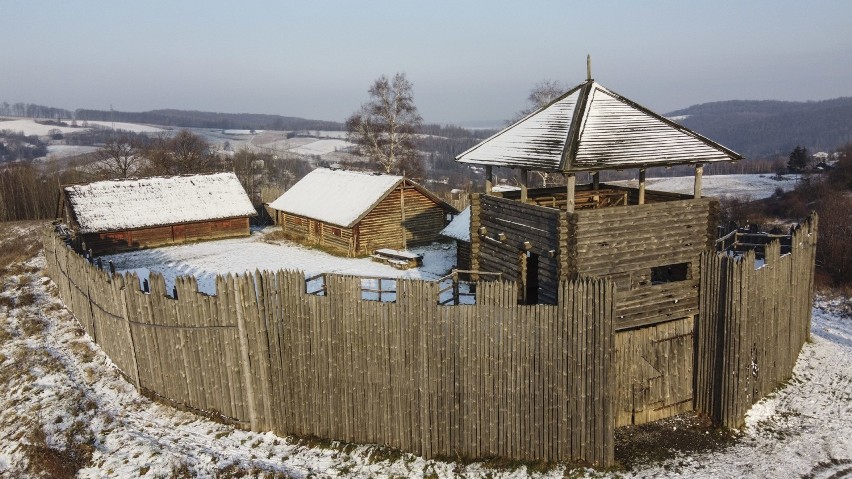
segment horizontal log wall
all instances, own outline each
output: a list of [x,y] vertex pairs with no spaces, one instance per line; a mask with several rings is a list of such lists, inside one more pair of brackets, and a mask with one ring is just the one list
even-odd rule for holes
[[284,232],[296,241],[312,245],[317,245],[351,256],[355,256],[356,246],[356,234],[354,229],[331,224],[310,218],[283,212],[279,212],[278,217]]
[[[556,303],[560,276],[559,264],[561,216],[559,210],[533,205],[489,195],[476,195],[475,204],[478,229],[471,232],[472,238],[476,235],[479,249],[477,262],[479,270],[503,273],[503,280],[524,282],[521,255],[529,252],[539,255],[538,279],[539,280],[539,303],[552,304]],[[480,234],[479,227],[485,227],[485,236]]]
[[[619,297],[616,324],[619,329],[641,326],[695,315],[698,311],[698,257],[715,238],[708,233],[715,209],[715,199],[692,199],[651,204],[580,211],[568,215],[568,228],[570,237],[567,254],[570,274],[595,277],[607,277],[616,283]],[[687,262],[690,266],[687,280],[651,285],[651,268]]]
[[[371,253],[378,248],[399,248],[428,244],[439,239],[440,232],[448,223],[446,217],[447,211],[442,207],[413,187],[408,186],[403,189],[399,187],[391,192],[381,201],[358,223],[359,233],[358,252]],[[404,201],[400,196],[403,190],[405,194]],[[403,218],[403,205],[405,210]]]
[[817,232],[817,218],[815,214],[792,234],[792,252],[781,257],[779,240],[766,245],[765,265],[755,270],[755,256],[753,251],[736,258],[710,251],[702,254],[701,265],[700,314],[696,328],[697,360],[695,382],[695,407],[727,427],[741,427],[744,423],[745,414],[752,405],[792,376],[792,371],[801,348],[809,337],[811,313],[813,304],[813,287]]
[[91,250],[96,255],[189,242],[245,236],[250,234],[248,217],[226,219],[187,223],[129,230],[110,232],[81,234],[80,238],[87,250]]
[[500,281],[477,283],[476,305],[438,306],[436,283],[399,279],[396,303],[361,301],[360,278],[328,275],[326,296],[306,295],[303,274],[284,272],[217,278],[217,296],[200,295],[192,278],[176,282],[177,300],[167,297],[162,276],[151,276],[151,294],[140,293],[136,276],[108,276],[57,242],[53,235],[45,235],[47,269],[67,306],[137,387],[199,410],[217,413],[249,425],[253,430],[382,444],[429,457],[502,457],[521,460],[559,461],[577,459],[605,466],[614,462],[614,287],[604,279],[561,283],[557,305],[518,306],[515,284]]

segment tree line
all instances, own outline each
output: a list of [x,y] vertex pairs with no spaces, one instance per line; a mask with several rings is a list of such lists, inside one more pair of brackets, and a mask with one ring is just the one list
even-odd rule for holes
[[189,128],[265,130],[330,130],[341,131],[343,125],[338,122],[265,114],[230,113],[191,111],[171,109],[152,110],[145,112],[129,112],[109,110],[77,109],[74,117],[79,121],[112,121],[134,123],[142,123]]
[[74,113],[69,110],[41,105],[21,102],[11,104],[7,102],[0,102],[0,116],[10,116],[36,118],[72,118]]

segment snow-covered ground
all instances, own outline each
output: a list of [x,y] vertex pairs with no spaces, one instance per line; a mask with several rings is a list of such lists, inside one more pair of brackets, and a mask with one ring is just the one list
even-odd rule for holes
[[87,121],[88,125],[96,125],[101,128],[121,130],[139,133],[159,133],[167,130],[163,128],[156,126],[141,124],[120,122],[98,121]]
[[268,228],[262,231],[254,231],[250,237],[218,241],[204,242],[109,255],[102,258],[104,262],[113,261],[118,272],[136,272],[142,281],[151,271],[163,274],[170,291],[177,276],[190,275],[196,277],[200,291],[215,295],[215,278],[217,274],[240,274],[257,270],[263,271],[296,270],[304,271],[307,277],[322,273],[334,273],[350,275],[395,278],[402,277],[434,280],[445,275],[453,268],[456,257],[454,243],[438,243],[428,246],[411,248],[410,251],[424,256],[422,267],[406,270],[399,270],[387,265],[375,262],[368,258],[344,258],[286,241],[264,242],[264,236],[277,228]]
[[429,460],[368,445],[347,445],[331,442],[310,444],[295,438],[247,432],[151,401],[139,395],[103,353],[88,338],[55,296],[56,287],[42,274],[43,258],[38,256],[25,264],[20,273],[3,275],[0,308],[0,379],[3,389],[0,399],[0,477],[57,477],[57,468],[79,467],[78,478],[131,477],[367,477],[468,478],[657,477],[736,478],[790,477],[839,478],[852,474],[852,318],[833,311],[830,302],[820,301],[813,314],[812,341],[805,345],[789,384],[753,407],[739,439],[721,451],[675,454],[660,463],[635,465],[631,470],[606,472],[567,468],[559,464],[530,471],[522,464],[495,466],[476,462],[469,464]]
[[88,130],[84,128],[62,127],[50,125],[45,125],[37,123],[32,119],[13,119],[15,120],[0,121],[0,131],[5,130],[10,130],[16,133],[21,132],[25,135],[29,136],[31,135],[44,136],[48,135],[51,130],[57,129],[63,134],[78,132]]
[[[48,125],[43,125],[32,119],[24,119],[20,118],[6,121],[0,121],[0,130],[11,130],[15,132],[22,132],[27,135],[47,136],[51,130],[58,129],[62,134],[66,134],[90,130],[95,126],[101,128],[122,130],[143,133],[157,133],[165,131],[162,127],[132,123],[100,121],[77,121],[78,127],[63,127]],[[70,124],[70,120],[64,120],[64,122]],[[87,128],[82,126],[85,124],[90,126]]]
[[71,145],[47,145],[48,154],[47,157],[61,158],[65,158],[69,157],[93,152],[98,150],[100,148],[93,146]]
[[[797,186],[797,175],[785,175],[778,177],[772,174],[735,174],[733,175],[705,175],[702,179],[702,195],[714,197],[731,196],[747,196],[753,199],[761,199],[771,197],[778,187],[788,192]],[[646,180],[646,189],[686,194],[692,194],[694,186],[694,177],[689,175],[684,177],[650,178]],[[638,187],[638,179],[623,181],[614,181],[610,183]]]
[[354,144],[344,140],[338,139],[320,139],[289,150],[292,152],[303,155],[322,155],[354,146]]

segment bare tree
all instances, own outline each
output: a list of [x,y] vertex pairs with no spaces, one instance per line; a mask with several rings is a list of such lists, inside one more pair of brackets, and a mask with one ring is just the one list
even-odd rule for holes
[[205,173],[215,170],[218,164],[218,159],[210,150],[210,146],[205,139],[186,130],[181,130],[173,138],[160,138],[152,143],[146,150],[146,155],[149,161],[150,170],[153,174],[166,175]]
[[537,110],[545,106],[563,94],[568,88],[557,80],[545,79],[535,84],[528,94],[527,101],[527,107],[520,111],[515,116],[509,123],[514,123]]
[[[564,93],[567,87],[557,80],[545,79],[535,84],[528,94],[527,101],[527,107],[517,113],[513,119],[508,122],[510,124],[516,123],[528,115],[547,105]],[[549,172],[543,171],[536,171],[540,178],[543,187],[554,186],[560,182],[557,176],[555,179]]]
[[368,157],[376,163],[387,173],[392,173],[423,171],[415,145],[415,135],[423,122],[413,101],[412,85],[403,73],[397,73],[391,81],[384,75],[375,81],[369,90],[370,100],[361,106],[360,110],[348,118],[346,122],[349,140],[357,145],[358,153]]
[[110,179],[118,178],[123,179],[133,176],[140,170],[144,163],[144,159],[136,143],[125,137],[110,139],[94,154],[97,160],[95,166],[99,175]]

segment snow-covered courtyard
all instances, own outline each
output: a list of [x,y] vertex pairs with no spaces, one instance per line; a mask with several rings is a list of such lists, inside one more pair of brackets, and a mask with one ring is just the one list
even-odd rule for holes
[[278,228],[270,227],[263,230],[255,230],[250,237],[197,243],[116,254],[101,257],[105,264],[112,260],[118,272],[135,272],[141,280],[148,277],[151,271],[163,274],[169,291],[177,276],[188,275],[196,277],[200,292],[215,294],[215,278],[217,274],[241,274],[257,270],[264,271],[294,270],[303,271],[307,277],[328,273],[384,278],[406,278],[434,280],[446,275],[453,269],[456,259],[455,243],[434,243],[428,246],[410,248],[411,252],[423,255],[423,266],[407,270],[399,270],[387,265],[375,262],[368,258],[347,258],[334,255],[285,240],[265,241],[269,234]]

